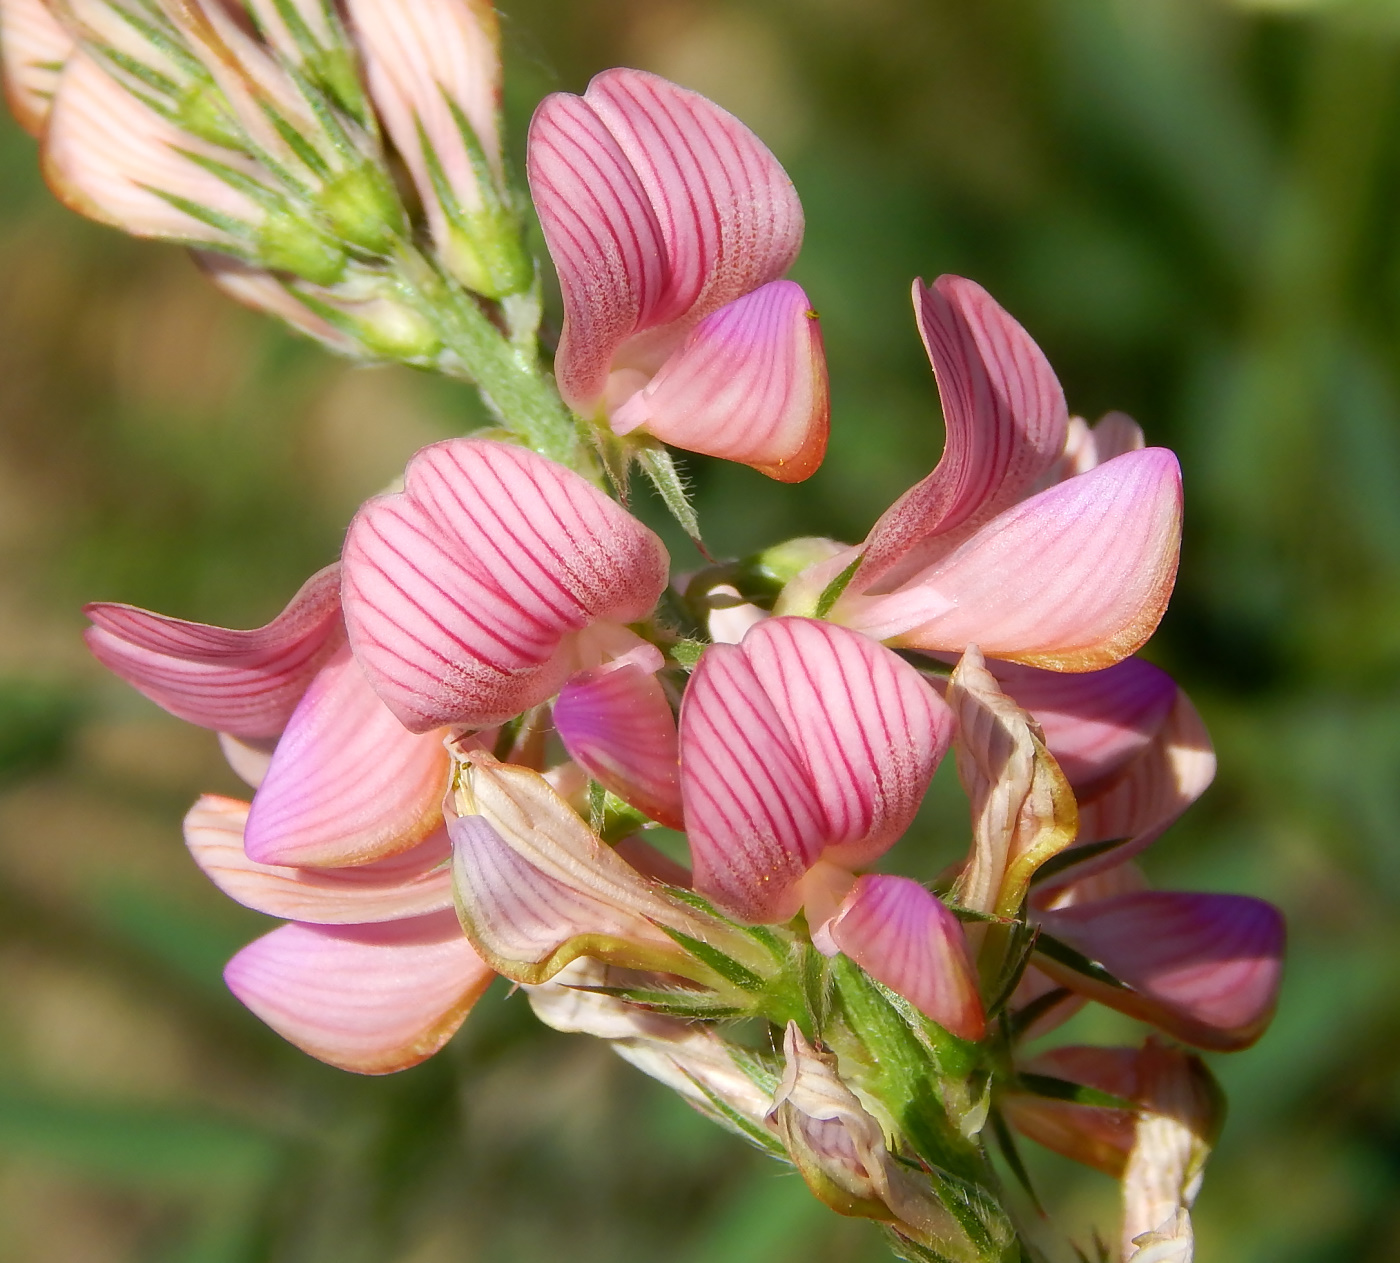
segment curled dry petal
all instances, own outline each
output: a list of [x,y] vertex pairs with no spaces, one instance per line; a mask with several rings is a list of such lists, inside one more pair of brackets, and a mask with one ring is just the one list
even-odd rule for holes
[[93,625],[86,633],[87,644],[98,660],[167,711],[194,724],[254,740],[279,736],[312,679],[340,642],[338,565],[313,574],[274,621],[254,630],[231,630],[171,618],[125,605],[98,602],[84,608]]
[[410,851],[374,863],[342,868],[287,867],[261,864],[248,858],[243,843],[249,804],[207,794],[199,799],[184,819],[185,842],[197,864],[222,891],[241,904],[269,915],[312,924],[364,924],[420,916],[452,907],[450,845],[444,828]]
[[[585,955],[627,966],[696,976],[697,962],[664,931],[670,929],[695,939],[713,941],[720,933],[731,956],[736,950],[756,960],[756,943],[672,899],[598,839],[538,773],[496,761],[483,753],[470,753],[459,793],[463,814],[449,820],[458,912],[471,943],[495,969],[516,981],[533,984],[547,981],[572,960]],[[709,971],[699,966],[704,981],[712,981]]]
[[5,96],[14,118],[32,135],[39,135],[48,116],[63,66],[74,49],[74,41],[53,14],[45,0],[4,0],[0,5],[0,56],[3,60]]
[[859,878],[825,931],[832,944],[876,979],[900,994],[923,1014],[963,1040],[979,1041],[985,1033],[985,1018],[963,927],[944,903],[916,881],[899,876],[869,875]]
[[1212,1050],[1232,1050],[1250,1046],[1262,1033],[1272,1016],[1280,984],[1285,937],[1282,915],[1271,904],[1250,897],[1220,894],[1143,891],[1038,914],[1042,928],[1101,966],[1127,986],[1114,986],[1041,954],[1038,967],[1075,991],[1155,1025],[1182,1040]]
[[683,828],[679,778],[679,756],[676,723],[664,689],[654,674],[664,663],[659,651],[647,644],[647,662],[638,661],[636,652],[570,678],[553,704],[554,723],[569,754],[601,784],[655,820],[674,829]]
[[813,474],[824,456],[829,428],[829,401],[826,364],[817,317],[801,287],[790,281],[774,281],[724,306],[699,322],[655,376],[612,414],[611,427],[619,435],[640,428],[674,446],[748,464],[781,482],[799,482]]
[[790,181],[766,147],[739,121],[699,95],[648,73],[618,68],[595,77],[582,97],[554,93],[540,105],[531,127],[528,162],[531,191],[563,289],[565,324],[556,363],[561,390],[570,405],[588,414],[596,410],[614,368],[635,369],[650,377],[698,320],[782,275],[798,251],[803,215]]
[[915,669],[870,640],[830,624],[802,618],[774,618],[753,626],[740,645],[715,645],[707,649],[688,687],[681,714],[682,785],[697,888],[741,917],[756,921],[784,921],[797,910],[800,878],[820,857],[853,869],[882,854],[907,828],[952,734],[948,710]]
[[551,696],[576,666],[565,639],[597,621],[627,624],[647,616],[667,584],[668,557],[658,537],[580,476],[522,448],[492,441],[453,439],[422,449],[408,465],[404,492],[371,499],[354,517],[344,550],[344,606],[350,641],[376,690],[399,719],[415,733],[446,725],[486,727],[514,716]]
[[768,1117],[814,1195],[841,1214],[889,1221],[905,1234],[928,1244],[938,1243],[953,1258],[974,1257],[956,1220],[933,1196],[931,1190],[897,1162],[889,1152],[879,1123],[838,1075],[834,1057],[815,1051],[792,1021],[784,1035],[785,1075],[771,1103]]
[[256,183],[260,170],[252,160],[184,132],[115,81],[91,55],[79,51],[66,63],[48,121],[43,152],[44,174],[56,196],[70,209],[134,235],[220,245],[238,244],[228,231],[177,206],[172,198],[253,231],[265,218],[261,205],[195,161],[201,159],[221,164],[247,180]]
[[974,647],[964,655],[949,681],[947,700],[958,722],[957,761],[960,780],[972,803],[973,850],[956,886],[958,901],[969,908],[1001,916],[1016,916],[1036,868],[1073,841],[1078,823],[1073,793],[1029,717],[1000,688]]
[[1022,327],[975,282],[946,274],[929,286],[916,280],[912,292],[920,332],[937,380],[946,431],[945,451],[936,469],[889,508],[870,533],[857,583],[865,589],[898,567],[906,576],[937,537],[984,522],[1016,502],[1058,458],[1065,444],[1067,411],[1062,388],[1043,353]]
[[228,963],[224,977],[233,994],[280,1035],[314,1057],[341,1068],[367,1074],[390,1073],[416,1064],[436,1052],[452,1035],[495,975],[470,948],[451,912],[372,925],[329,927],[290,923],[249,944]]
[[1206,727],[1184,691],[1177,690],[1165,722],[1144,750],[1096,793],[1079,801],[1080,829],[1076,847],[1123,839],[1128,841],[1066,869],[1047,882],[1047,889],[1115,867],[1145,849],[1208,788],[1215,776],[1216,758]]
[[332,866],[360,864],[409,850],[442,825],[441,799],[448,786],[450,761],[439,731],[418,735],[406,730],[374,692],[348,646],[342,645],[310,684],[273,753],[269,768],[254,798],[244,841],[250,858],[263,864]]
[[1181,482],[1176,456],[1163,448],[1129,453],[1050,488],[999,514],[954,550],[885,596],[844,596],[832,613],[838,621],[900,646],[953,653],[975,642],[989,655],[1062,671],[1088,671],[1110,666],[1142,646],[1160,621],[1175,579],[1180,544]]

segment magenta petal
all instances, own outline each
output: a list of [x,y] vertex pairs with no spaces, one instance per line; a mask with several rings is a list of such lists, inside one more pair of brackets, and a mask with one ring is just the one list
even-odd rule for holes
[[596,621],[629,623],[647,616],[668,582],[666,550],[654,534],[580,476],[523,448],[491,441],[454,439],[422,449],[407,467],[405,492],[371,499],[352,521],[344,552],[344,604],[351,644],[377,692],[404,724],[417,733],[452,723],[478,728],[501,722],[548,698],[563,681],[569,665],[555,658],[564,638]]
[[869,974],[910,1001],[920,1012],[962,1039],[979,1041],[985,1033],[985,1019],[967,943],[960,923],[943,902],[914,880],[896,876],[869,875],[859,878],[827,929],[831,942]]
[[825,453],[829,424],[829,403],[826,366],[818,320],[803,289],[791,281],[774,281],[722,307],[701,321],[650,382],[613,413],[610,426],[620,435],[639,427],[676,447],[748,464],[782,482],[798,482],[812,475]]
[[885,851],[906,829],[951,738],[952,719],[945,705],[912,667],[864,637],[820,621],[783,616],[752,627],[739,646],[716,645],[707,650],[688,688],[681,716],[682,784],[698,890],[719,899],[730,910],[755,920],[783,920],[796,909],[794,884],[821,856],[852,869]]
[[288,923],[248,945],[230,961],[224,973],[228,987],[250,1010],[290,1042],[311,1055],[343,1069],[374,1075],[411,1067],[431,1055],[449,1039],[495,975],[472,951],[451,911],[429,916],[365,926],[327,927]]
[[921,543],[959,527],[984,521],[1016,502],[1059,457],[1066,441],[1067,411],[1062,389],[1044,354],[1021,326],[976,282],[945,274],[931,286],[915,281],[914,300],[920,331],[937,380],[946,429],[945,451],[935,471],[899,499],[882,517],[869,536],[859,582],[867,587],[905,560]]
[[289,867],[260,864],[247,857],[242,840],[250,804],[213,795],[202,796],[184,819],[185,842],[197,864],[222,891],[238,902],[271,916],[315,924],[362,924],[424,915],[451,907],[450,845],[444,828],[410,851],[374,863],[342,868]]
[[415,734],[407,731],[377,696],[347,646],[342,646],[312,682],[274,751],[268,771],[254,797],[244,841],[249,856],[255,862],[280,865],[349,865],[377,859],[414,847],[442,824],[441,800],[448,786],[450,760],[439,733]]
[[1035,495],[994,518],[958,548],[886,596],[847,598],[835,607],[841,622],[903,647],[956,652],[975,642],[985,654],[1058,670],[1087,671],[1108,667],[1141,647],[1160,621],[1175,579],[1180,542],[1182,484],[1176,456],[1163,448],[1129,453]]
[[802,211],[787,176],[763,144],[739,121],[699,95],[644,72],[619,68],[596,76],[582,98],[557,93],[541,104],[531,128],[528,163],[531,190],[563,290],[566,320],[555,367],[567,402],[588,413],[602,397],[610,367],[620,358],[650,374],[694,321],[783,274],[795,255],[802,235]]
[[1086,673],[1053,672],[1011,663],[989,662],[988,669],[1006,692],[1041,725],[1047,745],[1081,801],[1145,751],[1165,723],[1178,694],[1174,681],[1163,671],[1140,658],[1130,658],[1104,670]]
[[170,713],[199,725],[253,740],[279,735],[309,683],[339,641],[339,566],[330,566],[310,578],[278,617],[264,627],[248,631],[226,629],[180,620],[121,604],[95,603],[84,608],[94,625],[86,634],[87,644],[98,660]]
[[1101,1002],[1151,1022],[1180,1039],[1210,1049],[1227,1050],[1245,1047],[1257,1040],[1272,1016],[1280,983],[1285,937],[1283,918],[1275,907],[1261,900],[1235,895],[1146,891],[1039,914],[1042,927],[1128,984],[1129,991],[1089,980],[1042,954],[1038,966],[1067,985]]
[[570,756],[604,786],[658,822],[675,829],[683,829],[679,777],[678,737],[675,720],[664,690],[653,674],[634,662],[618,662],[578,674],[569,680],[552,706],[555,726]]

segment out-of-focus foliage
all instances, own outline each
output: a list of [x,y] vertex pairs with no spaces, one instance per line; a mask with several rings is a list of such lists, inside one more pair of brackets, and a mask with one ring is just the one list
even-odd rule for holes
[[[509,106],[518,135],[537,96],[618,62],[651,68],[714,96],[766,136],[795,177],[810,224],[797,275],[822,310],[835,390],[832,456],[810,484],[778,490],[745,469],[693,462],[701,512],[715,551],[741,550],[804,531],[858,538],[891,497],[929,468],[941,445],[934,390],[908,312],[909,279],[955,270],[984,282],[1045,345],[1078,412],[1124,408],[1184,457],[1189,518],[1181,585],[1152,653],[1182,677],[1216,733],[1223,768],[1217,786],[1147,861],[1156,881],[1254,892],[1281,902],[1293,922],[1292,962],[1277,1026],[1255,1051],[1217,1060],[1233,1113],[1198,1209],[1201,1263],[1380,1263],[1400,1256],[1400,383],[1400,3],[1381,0],[522,0],[504,5],[513,63]],[[0,136],[0,1123],[0,1263],[365,1263],[859,1260],[884,1257],[868,1225],[834,1220],[795,1180],[701,1120],[597,1046],[536,1027],[521,1000],[494,990],[443,1056],[399,1077],[361,1080],[312,1063],[260,1027],[222,989],[221,961],[263,926],[206,885],[183,855],[177,821],[196,791],[239,792],[210,738],[163,716],[88,662],[79,640],[83,599],[123,599],[193,617],[251,625],[276,610],[305,573],[329,559],[356,502],[390,480],[416,445],[479,423],[466,391],[401,371],[350,371],[213,294],[176,252],[127,241],[62,213],[39,185],[31,142],[10,125]],[[1112,1232],[1113,1188],[1103,1178],[1030,1154],[1048,1196],[1083,1242],[1095,1216]],[[953,795],[941,791],[898,861],[934,870],[962,841]],[[1081,1033],[1112,1038],[1117,1021],[1088,1015]]]

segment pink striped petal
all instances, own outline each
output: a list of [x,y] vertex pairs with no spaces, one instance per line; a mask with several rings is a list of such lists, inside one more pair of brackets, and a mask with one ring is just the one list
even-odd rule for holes
[[919,327],[938,385],[946,430],[945,451],[935,471],[899,499],[881,518],[869,535],[858,581],[866,588],[899,566],[906,575],[919,564],[917,553],[923,545],[962,526],[965,533],[1018,501],[1059,457],[1065,444],[1067,413],[1063,392],[1045,356],[1023,328],[975,282],[946,274],[929,287],[916,280],[912,293]]
[[869,875],[859,878],[826,931],[834,945],[876,979],[900,994],[923,1014],[963,1040],[980,1041],[985,1033],[985,1019],[966,939],[961,924],[944,903],[916,881],[898,876]]
[[513,716],[553,695],[574,666],[568,655],[558,655],[565,638],[597,621],[626,624],[648,616],[667,583],[668,558],[660,539],[582,477],[525,449],[492,441],[453,439],[425,448],[408,464],[405,492],[378,497],[361,508],[351,525],[344,551],[344,605],[350,641],[376,690],[396,716],[416,733],[450,724],[484,728]]
[[[278,275],[217,251],[193,251],[194,262],[209,280],[228,296],[250,309],[276,317],[300,332],[322,343],[335,353],[353,357],[363,357],[364,351],[362,344],[304,304],[283,282]],[[330,292],[322,290],[316,296],[323,302],[329,302]]]
[[1141,427],[1126,413],[1111,410],[1091,428],[1081,417],[1070,417],[1064,448],[1059,458],[1036,483],[1038,490],[1086,472],[1124,453],[1144,449],[1145,439]]
[[[599,840],[538,774],[475,753],[464,773],[458,800],[464,813],[448,819],[458,911],[468,936],[486,961],[514,981],[532,984],[543,983],[574,959],[584,955],[626,966],[694,976],[696,963],[660,926],[713,942],[720,925],[670,897]],[[731,929],[743,952],[752,953],[752,940]]]
[[990,663],[987,668],[1004,690],[1041,725],[1046,744],[1081,801],[1101,789],[1154,741],[1167,720],[1179,691],[1169,675],[1142,659],[1132,657],[1101,671],[1076,674],[1043,670],[1011,663]]
[[269,769],[254,797],[244,842],[250,859],[261,864],[335,866],[361,864],[413,848],[442,825],[441,800],[448,786],[450,761],[439,731],[418,735],[408,732],[377,696],[347,646],[342,646],[310,685],[273,754]]
[[371,864],[339,868],[289,867],[261,864],[247,858],[243,842],[249,804],[208,794],[199,799],[184,819],[185,842],[197,864],[222,891],[241,904],[275,917],[315,924],[362,924],[419,916],[451,907],[450,845],[444,828],[412,850]]
[[569,404],[586,413],[594,410],[606,388],[610,368],[633,368],[649,377],[697,320],[783,274],[797,253],[802,233],[802,211],[786,174],[762,143],[737,120],[702,97],[643,71],[620,69],[597,75],[582,98],[557,93],[543,101],[531,126],[528,167],[531,190],[563,290],[566,323],[555,364],[562,392]]
[[796,883],[824,852],[830,861],[852,869],[881,855],[907,828],[951,736],[951,720],[943,704],[913,668],[867,639],[820,621],[777,617],[754,626],[739,646],[715,645],[706,651],[687,691],[681,714],[682,787],[697,888],[739,916],[758,921],[782,921],[794,913],[801,898]]
[[1035,869],[1074,840],[1078,821],[1074,799],[1067,781],[1031,725],[1029,716],[1002,692],[976,649],[971,647],[954,670],[947,689],[947,701],[958,721],[957,756],[959,777],[972,804],[973,848],[956,886],[958,902],[975,910],[1008,917],[1018,915]]
[[1181,486],[1179,466],[1172,452],[1156,448],[1129,453],[1042,492],[997,516],[952,553],[886,596],[844,598],[833,613],[840,622],[903,647],[955,652],[974,642],[988,655],[1063,671],[1087,671],[1108,667],[1141,647],[1160,621],[1175,579],[1180,544]]
[[655,673],[662,665],[661,654],[650,645],[655,664],[619,660],[571,677],[552,706],[555,725],[569,754],[604,786],[647,815],[672,829],[683,829],[676,725],[667,696]]
[[618,435],[640,428],[676,447],[748,464],[782,482],[800,482],[817,470],[825,451],[829,426],[829,402],[825,359],[818,320],[803,290],[791,281],[774,281],[724,306],[702,320],[650,381],[612,414],[611,427]]
[[1044,929],[1128,984],[1124,989],[1093,980],[1042,954],[1037,965],[1062,983],[1105,1004],[1156,1025],[1179,1039],[1213,1050],[1232,1050],[1249,1046],[1261,1035],[1272,1016],[1280,983],[1285,934],[1281,913],[1267,902],[1237,895],[1145,891],[1038,915]]
[[4,0],[0,5],[0,56],[3,60],[4,81],[6,101],[16,120],[32,135],[39,136],[47,118],[62,68],[74,49],[74,41],[54,16],[46,0]]
[[310,682],[340,641],[339,612],[339,566],[331,566],[310,577],[279,616],[263,627],[249,631],[232,630],[179,620],[121,604],[95,603],[84,608],[94,625],[85,635],[88,646],[98,660],[168,712],[196,724],[255,741],[280,734]]
[[1114,778],[1079,803],[1080,827],[1076,847],[1127,838],[1127,842],[1064,870],[1045,885],[1049,889],[1111,869],[1145,850],[1212,784],[1217,762],[1206,727],[1184,691],[1178,689],[1164,724],[1147,747]]
[[287,1040],[316,1058],[343,1069],[368,1074],[388,1073],[414,1066],[438,1050],[452,1035],[495,975],[473,952],[451,912],[373,925],[329,927],[290,923],[249,944],[230,961],[224,974],[228,987],[242,1003]]
[[173,195],[256,229],[266,214],[258,203],[191,159],[214,160],[256,182],[261,170],[251,159],[190,135],[140,101],[87,53],[77,52],[66,64],[44,133],[43,172],[53,192],[71,210],[134,235],[213,244],[233,244],[229,233],[181,210],[160,194]]

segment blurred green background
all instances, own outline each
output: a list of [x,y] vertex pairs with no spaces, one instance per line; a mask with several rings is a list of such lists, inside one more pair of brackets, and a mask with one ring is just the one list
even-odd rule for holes
[[[935,393],[908,311],[909,279],[956,270],[987,285],[1044,345],[1079,413],[1124,408],[1184,460],[1188,501],[1185,559],[1174,605],[1150,652],[1186,683],[1214,731],[1222,761],[1217,785],[1146,860],[1154,881],[1253,892],[1282,903],[1292,922],[1292,957],[1277,1025],[1256,1050],[1215,1061],[1234,1108],[1197,1211],[1201,1263],[1380,1263],[1400,1256],[1400,338],[1400,0],[1238,6],[1207,0],[517,0],[505,6],[516,134],[539,96],[617,63],[648,67],[712,95],[763,134],[792,172],[808,212],[808,240],[796,272],[823,314],[835,394],[832,454],[809,484],[781,489],[744,470],[693,462],[703,520],[714,548],[736,553],[803,531],[858,538],[892,497],[933,465],[942,444]],[[208,736],[169,719],[94,667],[79,642],[84,599],[121,599],[205,620],[251,626],[275,612],[307,572],[332,558],[349,514],[421,444],[478,423],[467,391],[401,370],[352,370],[224,301],[175,250],[125,240],[60,211],[39,183],[31,140],[7,123],[0,132],[0,1158],[0,1263],[443,1263],[840,1262],[884,1257],[874,1229],[829,1215],[799,1184],[589,1042],[545,1031],[499,986],[444,1053],[413,1072],[372,1081],[326,1069],[280,1043],[225,994],[221,962],[266,924],[205,885],[181,847],[178,820],[197,791],[240,792]],[[1113,1234],[1113,1185],[1042,1155],[1035,1171],[1081,1241],[1094,1216]],[[956,852],[966,826],[938,808],[919,846]],[[1113,1037],[1115,1023],[1090,1016],[1078,1032]]]

